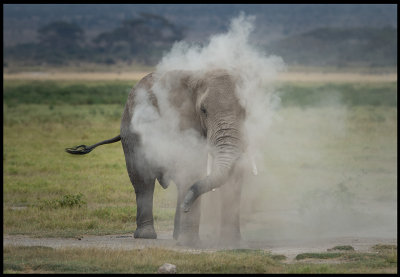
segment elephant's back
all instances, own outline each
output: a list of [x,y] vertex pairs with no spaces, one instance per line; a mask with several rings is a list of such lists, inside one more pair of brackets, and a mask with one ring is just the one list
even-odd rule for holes
[[144,93],[149,102],[153,105],[156,110],[158,110],[158,106],[157,99],[152,91],[152,87],[154,83],[154,73],[149,73],[138,82],[131,90],[128,96],[121,122],[121,134],[131,131],[129,130],[133,114],[138,105],[143,101],[139,98],[143,98],[143,95],[139,95]]
[[143,91],[147,94],[146,96],[154,106],[157,106],[157,100],[152,90],[152,88],[154,84],[154,73],[149,73],[149,74],[142,78],[131,90],[128,96],[127,102],[126,104],[128,107],[130,112],[132,112],[135,107],[140,101],[140,99],[138,99],[138,94],[142,92]]

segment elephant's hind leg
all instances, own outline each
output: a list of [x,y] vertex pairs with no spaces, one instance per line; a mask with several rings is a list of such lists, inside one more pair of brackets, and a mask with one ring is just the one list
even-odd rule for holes
[[[157,235],[154,229],[153,208],[153,198],[155,182],[155,178],[147,178],[147,180],[136,175],[136,179],[132,182],[137,186],[134,185],[136,194],[137,212],[136,223],[137,221],[137,228],[134,234],[134,238],[156,239]],[[145,188],[140,190],[140,187]]]
[[155,183],[155,179],[149,165],[146,163],[144,158],[140,155],[140,151],[137,150],[135,146],[135,142],[138,143],[138,139],[134,134],[130,134],[127,136],[121,137],[126,163],[128,173],[136,194],[137,214],[136,218],[137,228],[133,235],[136,238],[157,239],[157,235],[154,229],[153,206],[153,198]]

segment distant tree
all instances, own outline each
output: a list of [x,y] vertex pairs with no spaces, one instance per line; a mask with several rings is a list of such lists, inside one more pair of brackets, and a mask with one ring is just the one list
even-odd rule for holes
[[84,37],[84,31],[77,25],[73,23],[69,23],[64,21],[56,21],[41,27],[38,31],[38,35],[41,45],[48,47],[54,47],[58,49],[66,49],[72,47],[77,47],[83,43]]
[[171,46],[174,42],[183,39],[184,36],[182,28],[176,26],[165,18],[161,16],[148,13],[140,13],[140,17],[123,21],[121,26],[109,32],[99,34],[93,41],[101,51],[119,56],[119,58],[133,58],[137,60],[148,64],[153,62],[158,59],[162,52],[164,50]]

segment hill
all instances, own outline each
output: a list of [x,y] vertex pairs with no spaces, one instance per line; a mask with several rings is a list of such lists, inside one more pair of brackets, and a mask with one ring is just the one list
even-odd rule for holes
[[344,28],[351,27],[370,27],[397,26],[397,5],[378,4],[245,4],[111,4],[7,4],[2,6],[4,10],[3,17],[4,44],[7,46],[38,41],[36,31],[43,26],[57,20],[72,22],[82,27],[85,31],[88,38],[92,39],[102,32],[110,31],[120,25],[122,21],[130,19],[142,13],[156,14],[164,17],[172,23],[178,26],[185,27],[186,31],[186,39],[192,41],[199,41],[207,38],[212,34],[218,33],[227,29],[231,18],[236,16],[242,11],[247,14],[256,16],[256,32],[260,35],[256,36],[265,42],[282,38],[291,35],[303,33],[317,28],[326,27]]
[[63,65],[69,62],[82,62],[112,64],[119,62],[132,62],[150,65],[157,63],[164,52],[169,50],[175,41],[183,40],[202,44],[210,35],[224,32],[228,29],[230,20],[242,11],[249,15],[255,15],[255,30],[250,39],[258,46],[272,54],[280,56],[290,65],[332,66],[336,67],[351,66],[397,66],[397,5],[377,4],[349,4],[345,5],[301,4],[292,5],[270,4],[216,4],[212,5],[198,4],[135,4],[131,5],[119,4],[114,5],[108,4],[91,5],[87,4],[8,4],[4,6],[4,53],[4,67],[18,62],[25,65],[48,64]]
[[370,67],[397,66],[397,30],[391,27],[377,28],[371,28],[363,27],[361,28],[320,28],[271,43],[267,48],[269,52],[282,57],[286,63],[294,65],[329,66],[337,67],[352,66],[366,66]]

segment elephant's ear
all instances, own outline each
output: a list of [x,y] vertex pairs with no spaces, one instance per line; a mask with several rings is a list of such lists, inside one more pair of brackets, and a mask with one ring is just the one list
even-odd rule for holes
[[183,75],[184,75],[182,79],[184,83],[185,86],[192,92],[196,92],[202,87],[206,84],[205,83],[203,73],[202,75],[200,71],[185,71]]
[[192,82],[193,76],[193,72],[189,70],[179,70],[177,71],[173,71],[175,75],[177,83],[183,88],[188,89],[190,88]]
[[195,109],[196,111],[200,111],[201,106],[204,100],[207,97],[209,90],[206,83],[203,73],[198,71],[195,71],[187,77],[186,81],[186,85],[195,105]]
[[204,78],[203,74],[199,71],[185,70],[172,70],[159,74],[160,80],[162,85],[167,88],[174,90],[175,89],[184,89],[190,92],[196,92],[200,87],[204,85]]
[[183,70],[169,70],[171,71],[163,72],[159,72],[157,75],[159,84],[163,87],[172,90],[183,89],[187,89],[188,86],[190,82],[191,75],[192,75],[191,71]]

